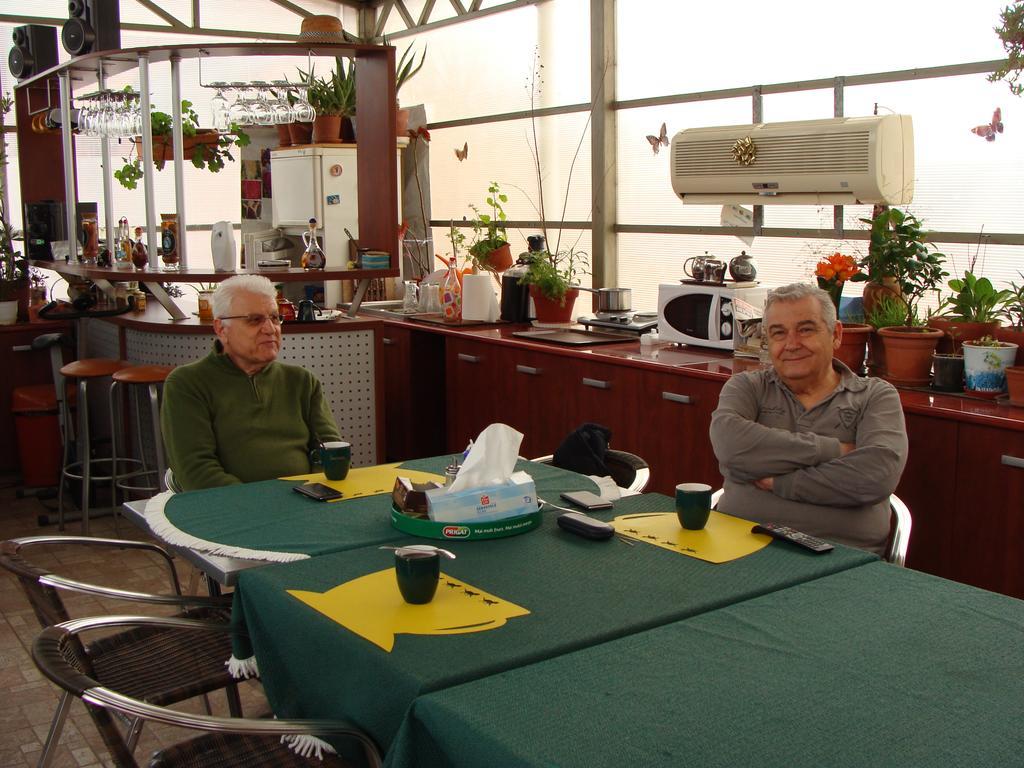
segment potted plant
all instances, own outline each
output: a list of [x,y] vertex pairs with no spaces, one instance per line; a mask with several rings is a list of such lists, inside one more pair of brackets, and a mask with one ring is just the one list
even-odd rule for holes
[[508,196],[501,192],[498,183],[492,181],[488,188],[488,195],[485,200],[486,204],[490,209],[490,213],[483,213],[474,204],[469,205],[475,215],[473,222],[474,241],[468,249],[474,263],[479,269],[500,272],[508,268],[512,262],[511,250],[507,238],[507,231],[503,224],[508,218],[501,204],[508,202]]
[[[852,257],[837,252],[816,264],[815,274],[818,286],[829,293],[838,318],[843,288],[846,282],[861,271]],[[860,376],[863,372],[867,345],[872,329],[870,325],[862,323],[843,322],[840,347],[835,351],[835,357]]]
[[1018,351],[1015,365],[1024,367],[1024,273],[1019,273],[1022,279],[1021,285],[1011,281],[1007,297],[999,311],[999,316],[1008,324],[997,327],[995,335],[999,340],[1018,344]]
[[990,83],[1005,79],[1012,94],[1019,96],[1024,92],[1024,87],[1017,82],[1024,67],[1024,2],[1015,2],[1004,9],[1000,14],[1001,26],[994,28],[1007,54],[1007,59],[998,69],[988,76]]
[[530,263],[526,272],[519,282],[529,285],[530,295],[534,302],[537,323],[561,324],[571,322],[574,303],[580,291],[575,286],[576,277],[586,274],[588,264],[588,257],[586,253],[571,248],[553,253],[546,250],[538,252]]
[[[403,85],[415,76],[423,66],[425,62],[426,50],[425,46],[417,64],[415,52],[411,43],[403,52],[396,65],[396,98]],[[396,107],[396,132],[398,136],[405,136],[408,130],[409,114],[408,109],[402,109],[399,103]],[[385,37],[384,44],[388,44]]]
[[878,299],[866,317],[867,323],[874,330],[869,339],[868,357],[866,362],[869,375],[878,376],[884,375],[886,369],[885,350],[879,331],[884,328],[899,326],[905,322],[905,309],[901,299],[893,294],[883,294]]
[[[307,88],[307,100],[317,113],[313,122],[312,143],[330,143],[342,140],[354,141],[355,137],[350,119],[355,115],[356,84],[355,65],[353,61],[346,65],[343,57],[336,57],[336,67],[328,77],[320,77],[315,74],[315,67],[311,67],[309,73],[299,70],[300,78]],[[348,121],[348,136],[343,126],[346,117]]]
[[938,352],[958,352],[962,342],[994,335],[999,324],[999,310],[1011,294],[1008,290],[997,291],[986,277],[976,278],[972,271],[965,271],[963,279],[955,278],[946,283],[955,294],[943,299],[938,308],[936,315],[929,318],[928,325],[943,331],[945,335],[939,344]]
[[1002,342],[990,336],[963,342],[963,349],[967,390],[971,393],[988,397],[995,397],[1006,390],[1006,369],[1012,365],[1017,353],[1018,345],[1010,342]]
[[[868,253],[860,262],[861,271],[850,279],[854,282],[866,282],[863,298],[865,315],[869,315],[878,294],[886,294],[900,296],[913,289],[923,280],[929,280],[935,283],[947,274],[940,269],[945,254],[930,251],[925,242],[929,233],[922,230],[920,221],[912,215],[895,208],[879,207],[872,219],[860,219],[871,226]],[[909,320],[911,308],[908,302],[906,311]]]
[[[250,143],[250,137],[234,122],[229,131],[222,133],[214,129],[199,129],[199,119],[189,100],[181,100],[182,118],[183,158],[191,161],[196,168],[205,168],[214,173],[218,172],[224,167],[226,162],[235,160],[230,151],[233,146],[244,147]],[[171,115],[157,110],[151,110],[151,131],[153,139],[153,159],[157,170],[162,170],[167,160],[173,159],[172,126],[173,120]],[[137,189],[138,181],[144,176],[140,156],[142,141],[141,137],[135,137],[132,141],[132,151],[137,156],[123,158],[125,164],[113,174],[122,186],[130,190]]]

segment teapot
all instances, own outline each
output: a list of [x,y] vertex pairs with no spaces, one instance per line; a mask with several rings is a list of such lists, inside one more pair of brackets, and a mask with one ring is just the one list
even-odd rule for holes
[[278,313],[281,317],[283,321],[296,320],[296,309],[294,304],[290,301],[280,297],[277,301]]
[[704,269],[704,280],[707,282],[720,284],[724,282],[726,267],[726,263],[715,258],[710,258],[705,260],[703,265]]
[[299,322],[311,322],[315,321],[318,309],[312,300],[305,299],[298,303],[297,318]]
[[[706,270],[705,265],[709,258],[711,258],[705,250],[704,256],[691,257],[685,260],[684,265],[684,273],[697,282],[703,282],[706,276]],[[692,261],[692,267],[690,266]]]
[[740,254],[729,261],[729,274],[736,282],[745,282],[755,280],[757,272],[756,265],[752,257],[748,255],[744,250]]

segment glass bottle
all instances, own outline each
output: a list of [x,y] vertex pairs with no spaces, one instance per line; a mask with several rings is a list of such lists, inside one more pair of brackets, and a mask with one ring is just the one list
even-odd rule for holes
[[161,258],[164,270],[170,271],[179,270],[178,237],[178,214],[161,214]]
[[301,259],[301,265],[303,269],[310,270],[323,270],[326,265],[326,257],[319,243],[317,236],[317,220],[310,217],[307,232],[303,233],[303,240],[306,247]]
[[99,255],[99,246],[97,214],[92,212],[82,213],[81,222],[82,229],[81,233],[83,249],[82,252],[82,261],[89,264],[95,264]]
[[122,217],[118,223],[116,239],[116,244],[114,248],[114,258],[115,262],[114,266],[118,269],[130,269],[132,266],[132,242],[130,238],[128,221],[126,217]]
[[449,263],[449,267],[441,287],[441,302],[442,320],[446,323],[460,323],[462,314],[462,287],[456,269],[456,261],[453,257]]
[[137,226],[134,231],[135,235],[135,241],[132,248],[132,261],[137,269],[145,269],[148,265],[148,250],[143,240],[143,227]]

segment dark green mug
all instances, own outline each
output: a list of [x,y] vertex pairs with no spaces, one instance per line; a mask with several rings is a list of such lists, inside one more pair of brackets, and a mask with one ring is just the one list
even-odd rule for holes
[[675,507],[681,526],[688,530],[702,530],[706,525],[710,515],[712,490],[711,486],[698,483],[685,483],[676,485]]
[[336,441],[323,443],[321,447],[314,449],[310,455],[311,463],[322,466],[326,479],[338,481],[343,480],[347,477],[351,462],[351,444],[347,442]]
[[427,551],[408,548],[400,548],[395,551],[395,569],[398,587],[403,599],[409,604],[425,604],[431,602],[438,587],[440,568],[440,556],[438,551]]

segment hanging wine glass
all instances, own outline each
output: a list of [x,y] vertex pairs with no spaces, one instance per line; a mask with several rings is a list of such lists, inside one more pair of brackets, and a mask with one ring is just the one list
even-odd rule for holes
[[225,91],[228,87],[228,83],[224,82],[215,82],[210,85],[216,89],[216,93],[211,99],[211,106],[213,118],[213,127],[219,131],[226,131],[229,127],[229,106]]
[[252,85],[255,89],[255,96],[252,102],[251,111],[253,120],[256,124],[265,126],[274,124],[274,112],[269,100],[269,84],[264,81],[253,81]]
[[281,125],[288,124],[294,120],[294,116],[292,107],[288,99],[288,90],[289,84],[287,81],[280,80],[271,82],[273,89],[272,93],[276,96],[276,100],[271,101],[270,103],[274,116],[274,123]]
[[229,110],[229,124],[233,123],[242,126],[253,124],[251,108],[251,98],[247,95],[248,89],[248,84],[240,82],[233,82],[231,85],[232,89],[236,91],[236,97]]
[[312,122],[316,116],[316,112],[308,100],[308,85],[296,86],[297,100],[293,106],[294,121],[303,123]]

